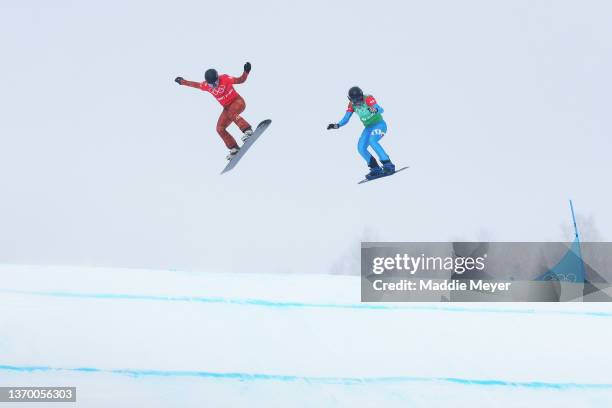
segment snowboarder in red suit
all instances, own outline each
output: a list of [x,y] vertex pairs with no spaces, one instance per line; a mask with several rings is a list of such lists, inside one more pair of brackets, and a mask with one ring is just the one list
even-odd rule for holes
[[233,122],[238,126],[243,133],[242,139],[243,143],[253,133],[251,125],[243,118],[239,115],[244,111],[246,104],[243,98],[238,94],[233,85],[245,82],[251,70],[251,64],[248,62],[244,64],[244,71],[240,77],[235,77],[225,74],[219,75],[215,69],[208,69],[205,73],[205,82],[199,82],[189,81],[177,76],[175,80],[178,84],[197,88],[212,94],[218,102],[222,105],[223,109],[217,123],[216,129],[225,144],[230,151],[227,160],[231,159],[240,149],[234,137],[227,131],[227,127]]

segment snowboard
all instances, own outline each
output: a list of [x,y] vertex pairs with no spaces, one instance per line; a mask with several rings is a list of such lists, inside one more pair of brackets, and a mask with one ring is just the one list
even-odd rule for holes
[[226,166],[221,173],[222,174],[228,172],[234,168],[245,154],[255,142],[259,137],[268,127],[271,123],[271,120],[268,119],[261,122],[256,128],[251,136],[244,143],[241,147],[239,151],[235,156],[231,158]]
[[365,178],[357,184],[362,184],[368,182],[373,181],[387,177],[391,176],[409,168],[409,166],[405,166],[397,170],[393,173],[388,175],[384,175],[371,180],[365,179]]

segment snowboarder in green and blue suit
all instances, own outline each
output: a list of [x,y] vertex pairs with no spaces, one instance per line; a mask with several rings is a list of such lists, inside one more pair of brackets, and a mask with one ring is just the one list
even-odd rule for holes
[[[395,166],[379,142],[387,131],[387,126],[382,116],[384,110],[371,95],[364,95],[362,90],[356,86],[350,89],[348,96],[350,102],[343,118],[337,123],[332,123],[327,126],[328,130],[333,129],[337,129],[347,124],[354,112],[358,115],[365,127],[358,142],[358,151],[370,168],[370,172],[366,175],[366,179],[370,180],[383,176],[392,175],[395,171]],[[372,147],[382,164],[382,169],[375,157],[368,151],[368,147]]]

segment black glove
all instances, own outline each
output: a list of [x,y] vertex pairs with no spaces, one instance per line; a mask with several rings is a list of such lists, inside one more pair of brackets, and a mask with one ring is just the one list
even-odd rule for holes
[[176,77],[174,81],[180,85],[184,79],[181,77]]
[[327,130],[336,129],[338,129],[340,127],[338,123],[332,123],[327,126]]
[[368,108],[370,112],[375,113],[379,112],[378,111],[378,109],[376,107],[372,106]]
[[244,65],[244,71],[248,73],[250,72],[252,67],[251,68],[251,64],[250,62],[246,62]]

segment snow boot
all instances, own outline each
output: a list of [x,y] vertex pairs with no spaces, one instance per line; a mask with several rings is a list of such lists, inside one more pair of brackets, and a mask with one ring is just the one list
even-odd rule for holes
[[253,131],[250,127],[243,132],[243,137],[242,135],[241,139],[243,143],[253,134]]
[[369,163],[370,171],[365,177],[366,179],[370,180],[383,176],[384,174],[383,170],[379,165],[375,158],[372,156]]
[[385,174],[382,168],[380,167],[374,167],[372,168],[371,168],[369,173],[366,175],[365,176],[366,179],[371,180],[381,177]]
[[238,147],[234,147],[229,150],[229,154],[226,157],[227,160],[230,160],[239,152],[240,148]]
[[383,170],[385,174],[386,175],[390,175],[394,173],[395,171],[395,165],[390,161],[392,160],[385,160],[381,161],[383,165]]

